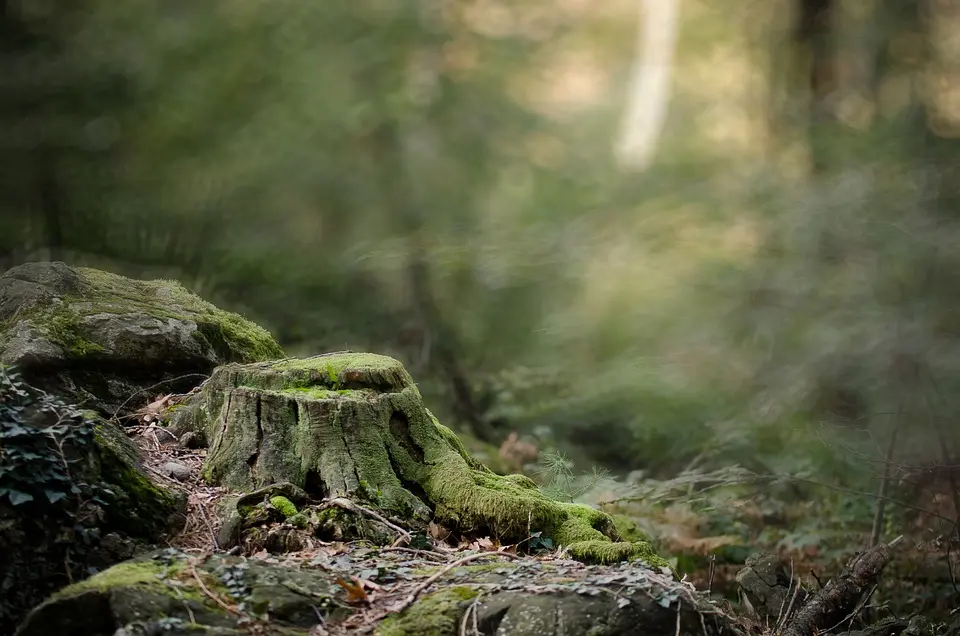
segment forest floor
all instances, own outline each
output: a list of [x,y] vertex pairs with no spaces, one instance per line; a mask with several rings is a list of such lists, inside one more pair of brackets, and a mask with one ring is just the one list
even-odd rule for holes
[[[735,576],[748,556],[755,552],[777,553],[812,592],[840,571],[851,555],[870,546],[870,512],[851,505],[849,498],[835,497],[818,500],[778,500],[769,489],[743,490],[739,496],[704,495],[657,502],[623,501],[602,508],[632,517],[652,537],[661,554],[673,555],[675,568],[685,576],[681,587],[710,593],[712,598],[738,604]],[[910,498],[911,510],[891,509],[885,534],[904,534],[905,540],[888,566],[867,610],[876,618],[901,617],[917,612],[946,620],[960,608],[960,588],[956,575],[960,561],[960,543],[945,521],[957,518],[952,498],[946,496],[952,483],[928,483]],[[146,470],[159,481],[187,496],[188,513],[185,527],[169,541],[170,547],[198,555],[221,551],[217,543],[219,502],[230,493],[223,488],[207,485],[199,475],[207,452],[203,449],[185,449],[163,429],[149,422],[128,428],[144,455]],[[385,549],[363,552],[344,542],[317,542],[301,551],[281,556],[260,551],[251,557],[269,562],[352,559],[357,576],[340,584],[365,608],[341,628],[368,629],[384,616],[386,608],[415,593],[426,577],[414,576],[405,581],[377,582],[378,563],[386,557]],[[458,541],[435,529],[430,552],[403,546],[387,550],[395,566],[406,572],[441,572],[447,579],[455,579],[465,556],[470,561],[485,554],[495,561],[517,558],[517,546],[502,546],[490,539]],[[582,566],[554,552],[535,557],[571,570],[570,574]]]

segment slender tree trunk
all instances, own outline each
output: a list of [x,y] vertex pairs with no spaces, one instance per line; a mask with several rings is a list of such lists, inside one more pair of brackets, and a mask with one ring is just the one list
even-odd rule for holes
[[824,129],[832,120],[831,96],[836,89],[836,58],[834,49],[836,0],[797,0],[796,29],[795,35],[799,59],[804,61],[807,69],[808,112],[808,135],[811,151],[813,173],[817,175],[828,171],[828,160],[822,143],[828,134]]
[[50,260],[55,261],[62,260],[63,254],[63,238],[62,217],[63,211],[61,186],[57,176],[55,159],[49,155],[49,151],[42,151],[39,162],[38,189],[38,198],[40,209],[45,225],[45,238]]

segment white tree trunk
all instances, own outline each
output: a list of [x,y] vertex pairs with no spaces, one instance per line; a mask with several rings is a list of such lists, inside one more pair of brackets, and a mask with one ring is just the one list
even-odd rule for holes
[[679,0],[639,0],[640,22],[638,29],[637,46],[621,131],[616,141],[615,150],[618,160],[623,167],[639,171],[645,170],[653,160],[658,139],[664,124],[670,96],[670,80],[678,29]]

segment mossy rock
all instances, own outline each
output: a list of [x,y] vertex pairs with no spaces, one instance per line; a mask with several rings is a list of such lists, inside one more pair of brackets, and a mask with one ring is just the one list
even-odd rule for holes
[[[26,505],[10,506],[0,498],[0,633],[10,633],[28,611],[54,590],[68,583],[70,577],[84,576],[91,570],[108,567],[152,547],[180,527],[185,519],[186,499],[181,494],[170,491],[152,482],[139,468],[140,461],[135,447],[119,426],[86,413],[88,421],[83,424],[93,426],[93,441],[86,444],[70,442],[61,447],[64,455],[75,459],[71,472],[74,483],[96,484],[104,488],[96,500],[81,495],[51,502],[44,498],[35,498]],[[30,418],[28,426],[37,424]]]
[[[32,378],[41,378],[43,388],[85,400],[100,413],[117,406],[139,389],[184,373],[208,374],[216,365],[232,362],[249,362],[283,357],[281,348],[266,330],[234,313],[223,311],[192,293],[173,280],[136,280],[99,270],[54,263],[30,263],[10,269],[0,277],[0,363],[15,366]],[[200,378],[191,377],[183,388],[193,387]]]
[[265,561],[220,555],[197,558],[165,549],[139,559],[128,561],[58,592],[32,612],[15,636],[113,636],[121,626],[128,633],[184,635],[258,633],[307,636],[321,623],[328,633],[349,633],[360,625],[375,625],[376,636],[456,636],[466,620],[467,631],[506,636],[536,636],[662,634],[689,636],[741,635],[748,632],[699,593],[665,573],[653,571],[636,562],[611,566],[584,565],[566,560],[544,562],[531,558],[503,561],[501,555],[489,554],[490,563],[473,563],[450,570],[412,604],[396,605],[444,565],[433,562],[427,571],[410,570],[408,556],[378,558],[377,569],[385,579],[404,582],[391,593],[370,604],[350,602],[350,592],[336,581],[354,577],[364,556],[333,557],[314,566],[317,556]]
[[[321,571],[294,570],[218,555],[199,560],[165,550],[122,563],[60,591],[33,610],[16,632],[16,636],[113,636],[119,627],[127,627],[127,633],[198,634],[250,634],[243,624],[252,618],[266,616],[275,630],[271,633],[306,636],[309,628],[318,622],[318,615],[328,620],[345,616],[344,590],[335,583],[335,575]],[[230,613],[223,606],[238,608]]]
[[449,588],[423,597],[409,609],[397,615],[387,617],[377,628],[375,636],[446,636],[458,633],[460,618],[474,599],[478,596],[479,592],[468,585]]
[[397,360],[375,354],[345,352],[308,358],[219,367],[197,395],[192,396],[180,422],[181,428],[203,432],[210,444],[202,475],[211,483],[246,491],[285,481],[305,489],[313,498],[340,497],[364,501],[410,526],[425,526],[430,519],[463,533],[498,537],[503,543],[526,541],[532,532],[540,532],[582,560],[605,562],[642,558],[655,567],[667,565],[645,542],[613,543],[618,534],[611,517],[588,506],[557,502],[544,495],[529,478],[496,475],[470,456],[455,435],[427,410],[411,377]]
[[112,500],[106,509],[105,527],[109,531],[116,531],[130,537],[150,542],[158,541],[162,536],[180,527],[185,519],[186,500],[183,495],[171,491],[153,482],[139,467],[140,463],[136,447],[115,423],[101,420],[96,427],[96,439],[98,447],[99,480],[113,491]]

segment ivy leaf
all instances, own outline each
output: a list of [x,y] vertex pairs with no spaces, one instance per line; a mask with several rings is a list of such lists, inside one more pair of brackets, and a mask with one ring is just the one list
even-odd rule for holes
[[10,490],[8,493],[8,497],[10,501],[13,506],[17,506],[28,502],[33,500],[34,498],[31,494],[16,490]]
[[46,489],[45,488],[44,493],[50,503],[55,503],[60,500],[65,498],[66,494],[65,492]]

